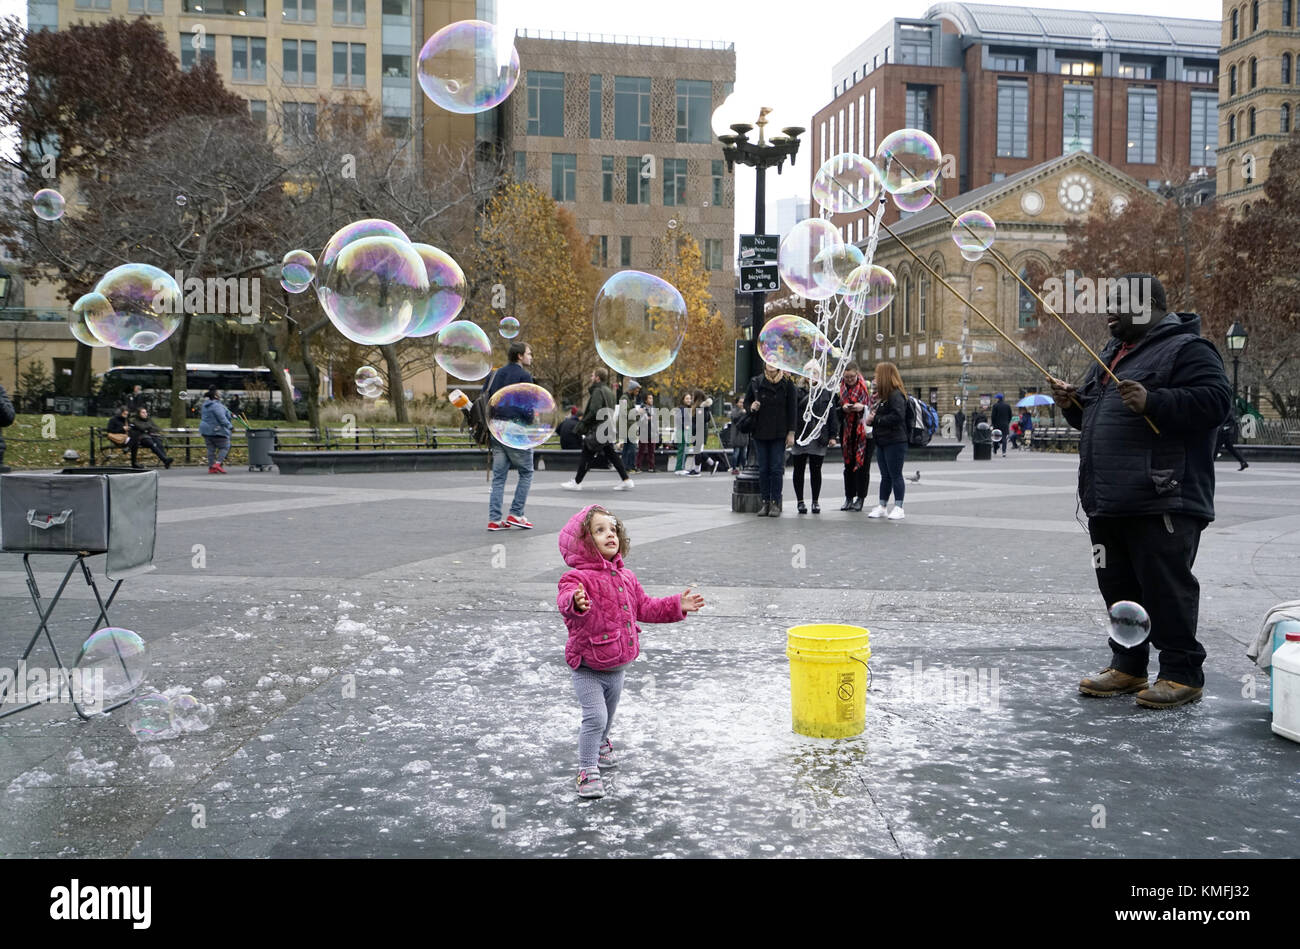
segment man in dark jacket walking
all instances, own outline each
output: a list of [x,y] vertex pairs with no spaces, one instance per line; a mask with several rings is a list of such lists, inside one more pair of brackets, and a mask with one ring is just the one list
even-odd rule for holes
[[581,489],[581,483],[591,465],[601,458],[605,458],[616,471],[621,479],[619,484],[614,486],[613,490],[625,490],[633,488],[634,484],[614,447],[617,437],[617,408],[613,390],[606,383],[609,371],[602,366],[592,371],[588,397],[580,425],[580,430],[583,434],[583,453],[574,479],[561,485],[564,490],[577,491]]
[[[1010,426],[1013,414],[1011,406],[1004,401],[1003,393],[996,393],[995,400],[990,412],[990,419],[993,429],[998,430],[1003,434],[1000,442],[1003,456],[1006,457],[1007,444],[1010,439]],[[1000,443],[995,442],[993,448],[995,455]]]
[[[492,476],[489,503],[489,531],[507,530],[511,528],[532,529],[534,525],[525,517],[525,508],[532,480],[534,467],[533,450],[506,445],[492,436],[490,440]],[[505,386],[534,382],[531,374],[532,354],[529,344],[514,340],[507,350],[508,363],[494,372],[487,382],[489,398]],[[511,468],[517,472],[517,482],[508,517],[502,518],[505,485]]]
[[1100,355],[1120,380],[1117,385],[1095,364],[1079,387],[1053,379],[1053,396],[1069,424],[1080,430],[1079,497],[1089,521],[1098,585],[1108,607],[1121,600],[1135,601],[1147,609],[1151,623],[1149,642],[1159,651],[1159,672],[1154,686],[1147,685],[1148,642],[1130,648],[1111,640],[1111,666],[1079,683],[1083,694],[1103,697],[1136,692],[1139,706],[1168,709],[1202,697],[1205,651],[1196,638],[1200,586],[1192,572],[1202,530],[1214,517],[1214,450],[1219,426],[1230,407],[1231,391],[1218,351],[1201,334],[1200,318],[1194,314],[1167,313],[1164,287],[1148,274],[1121,277],[1150,286],[1144,306],[1109,304],[1107,317],[1112,339]]
[[758,516],[780,517],[781,511],[785,451],[793,447],[797,420],[798,395],[793,384],[780,369],[766,364],[764,373],[752,378],[747,389],[744,401],[749,412],[756,416],[751,437],[756,450],[759,473],[761,503]]

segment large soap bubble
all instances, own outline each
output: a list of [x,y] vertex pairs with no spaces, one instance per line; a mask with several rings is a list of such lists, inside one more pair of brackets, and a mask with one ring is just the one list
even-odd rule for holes
[[983,211],[973,210],[958,215],[951,227],[951,235],[959,250],[963,252],[963,256],[968,253],[981,253],[991,247],[995,239],[996,227],[991,217]]
[[686,304],[677,289],[662,279],[640,271],[627,270],[615,274],[606,281],[595,301],[593,323],[595,345],[600,358],[614,371],[625,376],[642,377],[661,371],[673,363],[682,344],[687,324]]
[[824,291],[828,290],[831,294],[844,292],[845,282],[851,273],[864,263],[864,255],[861,249],[850,243],[842,243],[838,245],[828,245],[816,257],[813,262],[813,274],[815,282]]
[[449,254],[433,245],[413,242],[412,246],[424,263],[429,283],[429,294],[406,333],[407,337],[426,337],[432,335],[454,320],[463,308],[467,294],[465,275],[459,265]]
[[819,376],[822,355],[833,353],[833,346],[817,325],[804,318],[788,314],[774,317],[765,324],[758,337],[757,349],[764,363],[795,374],[815,378]]
[[115,627],[105,627],[95,632],[84,642],[75,664],[84,683],[98,682],[102,675],[102,698],[105,703],[111,703],[133,692],[144,680],[146,672],[146,647],[144,642],[135,632]]
[[181,732],[175,722],[171,701],[166,697],[156,691],[138,696],[131,701],[125,716],[128,730],[141,742],[157,741],[176,737]]
[[548,391],[534,384],[520,383],[506,386],[494,393],[488,403],[488,425],[493,435],[504,445],[519,449],[530,449],[540,446],[551,436],[557,424],[555,400]]
[[916,129],[904,128],[890,134],[880,143],[875,157],[885,190],[891,193],[905,193],[927,188],[938,178],[943,166],[943,157],[937,141],[926,132]]
[[824,163],[815,175],[812,186],[812,194],[820,207],[832,213],[862,211],[879,197],[882,185],[880,172],[869,159],[855,153],[847,152],[833,156]]
[[925,209],[934,201],[934,193],[928,189],[919,189],[912,192],[898,192],[891,194],[895,204],[901,212],[915,213]]
[[1131,601],[1118,601],[1109,608],[1108,615],[1110,630],[1110,639],[1122,646],[1131,648],[1142,644],[1149,637],[1151,624],[1148,612],[1141,604]]
[[384,345],[404,337],[429,293],[429,283],[424,262],[408,242],[392,237],[361,237],[346,245],[338,254],[323,285],[318,286],[318,297],[326,314],[339,332],[354,342],[365,345]]
[[449,24],[428,39],[418,56],[418,80],[427,97],[439,106],[451,112],[465,114],[482,112],[494,108],[508,97],[518,81],[520,68],[518,53],[513,44],[513,36],[507,36],[492,24],[481,20],[467,20]]
[[51,222],[59,220],[64,214],[66,205],[64,197],[55,189],[40,189],[33,197],[33,210],[37,217],[43,220]]
[[362,238],[380,236],[396,238],[410,244],[408,236],[397,225],[382,219],[363,219],[351,223],[340,229],[330,238],[318,259],[317,286],[318,297],[322,285],[326,282],[340,252],[349,244]]
[[306,250],[297,249],[287,253],[282,260],[281,277],[281,286],[290,293],[299,293],[305,291],[315,276],[317,267],[316,259]]
[[101,294],[92,291],[82,296],[72,305],[69,316],[69,324],[71,333],[78,341],[95,348],[108,347],[107,343],[94,334],[87,321],[87,314],[93,314],[102,319],[107,318],[112,313],[112,304]]
[[123,350],[148,351],[171,336],[180,325],[183,315],[181,290],[175,279],[157,267],[145,264],[129,263],[111,269],[93,290],[107,299],[112,309],[86,310],[86,322],[91,332],[112,347]]
[[481,328],[469,321],[455,321],[443,328],[438,334],[435,361],[449,375],[461,380],[472,381],[483,378],[490,372],[491,348],[488,338]]
[[[852,272],[846,280],[844,296],[846,304],[852,311],[864,315],[873,315],[885,309],[893,299],[897,288],[896,279],[890,271],[878,265],[872,264],[864,264]],[[883,335],[877,334],[877,342],[883,341]]]
[[821,265],[818,259],[822,253],[840,248],[844,245],[839,231],[830,221],[820,218],[809,218],[797,223],[781,242],[778,259],[778,266],[781,276],[793,291],[804,298],[815,300],[826,300],[835,293],[836,287],[832,285],[825,286],[816,279],[816,274]]

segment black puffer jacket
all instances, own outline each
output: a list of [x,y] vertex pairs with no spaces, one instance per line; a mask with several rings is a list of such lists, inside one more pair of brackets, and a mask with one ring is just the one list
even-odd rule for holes
[[[1095,364],[1076,393],[1083,410],[1070,405],[1063,411],[1068,422],[1080,431],[1079,496],[1087,516],[1128,516],[1179,512],[1210,521],[1214,519],[1214,452],[1219,429],[1231,404],[1231,390],[1217,349],[1200,334],[1200,317],[1194,314],[1169,313],[1113,370],[1120,379],[1138,381],[1149,391],[1146,412],[1161,433],[1156,435],[1143,417],[1128,410],[1113,383],[1101,384],[1104,374]],[[1109,366],[1121,344],[1114,338],[1099,355]]]
[[894,390],[888,399],[877,402],[875,409],[875,415],[872,425],[872,436],[878,446],[908,441],[906,414],[907,410],[907,396],[900,390]]
[[797,421],[798,395],[794,385],[785,375],[776,383],[770,382],[763,373],[752,378],[746,391],[745,404],[747,408],[757,401],[761,404],[756,416],[755,427],[751,437],[758,440],[785,439],[788,434],[796,431]]

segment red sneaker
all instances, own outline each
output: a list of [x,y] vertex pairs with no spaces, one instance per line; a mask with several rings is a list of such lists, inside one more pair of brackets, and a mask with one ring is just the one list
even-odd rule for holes
[[215,464],[209,467],[208,472],[210,474],[217,474],[221,473]]
[[535,526],[525,517],[511,514],[506,518],[505,525],[527,529],[531,529]]
[[227,474],[228,472],[220,462],[215,463],[213,467],[217,473],[223,474]]
[[510,525],[506,522],[491,522],[491,520],[487,526],[487,531],[493,531],[510,530]]

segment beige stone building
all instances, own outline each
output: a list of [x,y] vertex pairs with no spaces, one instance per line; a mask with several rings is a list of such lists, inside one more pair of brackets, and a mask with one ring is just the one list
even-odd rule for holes
[[[874,261],[894,273],[898,287],[892,306],[863,322],[856,347],[866,372],[881,359],[897,363],[908,392],[946,413],[954,411],[965,383],[968,400],[1002,391],[1013,404],[1022,390],[1045,391],[1044,378],[963,303],[966,298],[982,310],[1009,337],[1021,344],[1034,323],[1036,301],[988,254],[976,262],[965,261],[951,237],[951,218],[937,203],[893,226],[900,239],[947,280],[964,299],[959,301],[892,239],[882,233]],[[1067,245],[1066,224],[1094,213],[1122,209],[1136,195],[1149,193],[1145,185],[1086,151],[1075,151],[946,200],[955,213],[979,209],[992,217],[997,229],[994,247],[1020,275],[1031,261],[1044,265],[1047,273],[1065,280],[1050,263]],[[1072,323],[1087,316],[1069,316]]]
[[523,72],[518,87],[502,108],[506,155],[517,179],[529,181],[575,214],[581,232],[596,239],[594,261],[605,277],[625,268],[655,272],[664,265],[665,235],[678,226],[690,231],[701,247],[714,303],[727,318],[734,320],[733,184],[710,126],[711,114],[730,92],[736,76],[734,44],[580,34],[557,34],[521,30],[515,38]]
[[1297,0],[1251,0],[1232,2],[1224,0],[1218,105],[1219,137],[1217,169],[1217,200],[1235,209],[1262,200],[1272,152],[1289,138],[1300,111],[1300,17]]

